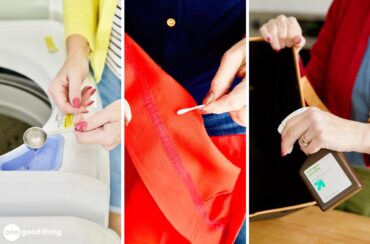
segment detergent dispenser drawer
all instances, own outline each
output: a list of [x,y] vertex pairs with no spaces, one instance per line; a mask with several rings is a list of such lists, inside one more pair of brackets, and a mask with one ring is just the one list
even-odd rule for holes
[[35,150],[30,149],[23,145],[1,156],[0,157],[0,171],[51,171],[58,170],[61,165],[63,152],[64,140],[63,136],[59,135],[53,135],[48,138],[46,143],[41,149]]

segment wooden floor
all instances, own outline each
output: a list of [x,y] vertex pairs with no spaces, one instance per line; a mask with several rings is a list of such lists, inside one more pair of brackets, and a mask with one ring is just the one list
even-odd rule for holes
[[280,218],[275,219],[251,222],[250,225],[250,244],[269,243],[277,244],[282,243],[286,244],[293,243],[313,243],[317,244],[334,243],[370,243],[370,218],[349,213],[333,210],[323,213],[318,207],[314,206]]

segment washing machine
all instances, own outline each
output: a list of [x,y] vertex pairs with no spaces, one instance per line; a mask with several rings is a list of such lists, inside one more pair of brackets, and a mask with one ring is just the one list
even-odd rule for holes
[[[37,231],[37,225],[47,228],[58,227],[65,235],[57,239],[53,239],[53,243],[100,243],[119,243],[119,237],[108,229],[109,205],[109,152],[97,145],[79,145],[73,133],[57,134],[49,137],[45,146],[36,151],[27,148],[22,142],[23,131],[32,126],[42,127],[46,132],[73,127],[73,115],[66,115],[60,112],[47,92],[49,84],[63,64],[66,56],[63,25],[61,21],[61,0],[22,0],[6,1],[0,0],[0,137],[0,231],[4,232],[0,238],[0,243],[7,239],[5,232],[14,233],[18,231],[20,240],[29,241],[39,237],[35,243],[52,243],[43,235],[23,235],[28,230]],[[95,102],[89,109],[87,116],[101,109],[99,94],[95,93],[92,98]],[[83,86],[95,86],[95,82],[91,74],[84,82]],[[108,242],[100,242],[100,240],[111,240]],[[90,237],[84,237],[89,232]]]

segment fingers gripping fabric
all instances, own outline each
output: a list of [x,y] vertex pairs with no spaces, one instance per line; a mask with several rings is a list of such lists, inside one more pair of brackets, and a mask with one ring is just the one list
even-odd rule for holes
[[[196,105],[190,95],[174,80],[156,65],[150,58],[129,36],[125,35],[125,97],[131,106],[132,114],[132,120],[125,131],[126,162],[132,163],[132,167],[126,167],[126,181],[130,182],[125,186],[126,220],[125,240],[129,243],[168,243],[172,241],[198,243],[219,243],[225,236],[225,231],[228,227],[233,199],[233,192],[240,173],[240,168],[228,160],[209,138],[204,128],[201,116],[198,111],[181,116],[175,115],[178,109]],[[135,216],[141,216],[142,221],[138,221]]]

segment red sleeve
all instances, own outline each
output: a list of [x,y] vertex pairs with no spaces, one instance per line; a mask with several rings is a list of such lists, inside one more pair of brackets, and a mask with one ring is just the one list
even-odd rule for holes
[[314,45],[311,50],[311,58],[305,70],[305,73],[315,90],[321,98],[324,98],[324,89],[327,75],[328,67],[330,64],[329,60],[331,55],[332,49],[336,34],[336,30],[340,21],[341,16],[343,12],[343,4],[347,0],[334,0],[328,12],[326,17],[325,22],[319,34],[317,41]]

